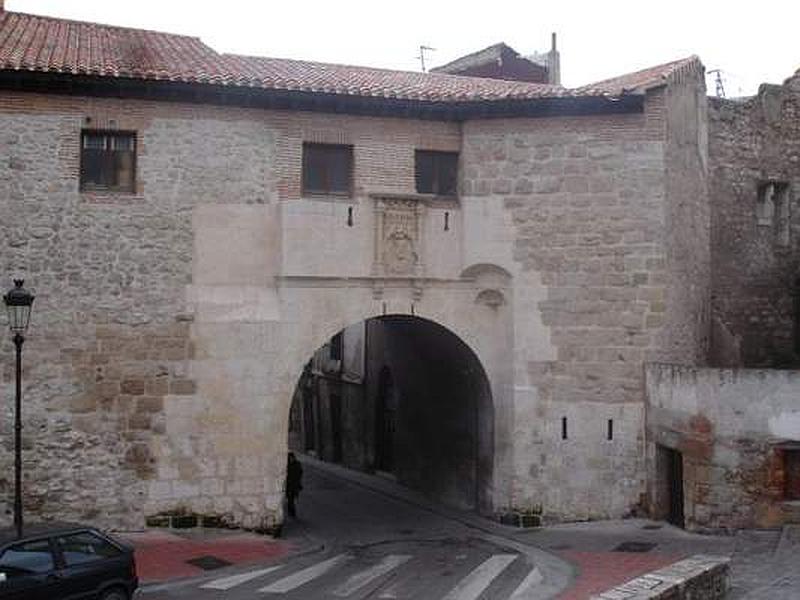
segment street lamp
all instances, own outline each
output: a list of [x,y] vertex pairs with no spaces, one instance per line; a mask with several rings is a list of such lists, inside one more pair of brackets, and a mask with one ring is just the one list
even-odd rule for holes
[[16,390],[15,413],[15,483],[14,522],[18,538],[22,537],[23,522],[22,509],[21,478],[22,469],[21,456],[21,389],[22,367],[22,346],[25,340],[24,335],[28,328],[34,296],[23,288],[24,279],[14,280],[15,287],[2,297],[8,312],[9,324],[16,350]]

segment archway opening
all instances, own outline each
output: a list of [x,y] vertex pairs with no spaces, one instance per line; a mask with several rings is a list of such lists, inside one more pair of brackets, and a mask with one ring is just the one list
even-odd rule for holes
[[489,381],[477,356],[457,335],[437,323],[414,316],[392,315],[369,319],[341,330],[309,357],[294,393],[289,423],[289,447],[292,451],[360,471],[391,477],[399,483],[453,507],[489,512],[491,508],[494,421]]

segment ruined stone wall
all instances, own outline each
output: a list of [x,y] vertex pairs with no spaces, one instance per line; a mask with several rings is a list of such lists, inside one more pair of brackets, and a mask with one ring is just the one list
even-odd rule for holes
[[[796,76],[781,86],[763,85],[755,97],[744,100],[709,100],[709,147],[711,174],[713,302],[714,317],[719,320],[721,331],[728,331],[735,336],[733,340],[724,334],[716,336],[711,358],[717,366],[795,367],[800,363],[797,351],[797,310],[793,294],[797,284],[800,217],[798,201],[800,186],[800,76]],[[764,199],[763,186],[771,181],[787,185],[780,198]]]
[[[677,252],[683,238],[668,231],[704,214],[703,198],[684,198],[703,189],[701,114],[693,114],[702,88],[701,74],[691,73],[683,86],[668,92],[663,88],[648,93],[644,113],[619,116],[471,122],[464,125],[464,179],[465,211],[471,198],[485,198],[500,204],[510,217],[515,281],[515,323],[525,322],[525,314],[541,314],[543,327],[534,338],[520,326],[515,327],[514,481],[510,509],[542,508],[546,517],[579,519],[623,516],[639,507],[645,489],[643,408],[644,362],[662,357],[692,361],[704,352],[696,312],[704,302],[702,288],[693,289],[688,278],[708,270],[701,256]],[[667,126],[688,116],[696,119],[693,131],[667,133]],[[671,337],[665,330],[667,326],[680,326],[682,336]],[[669,184],[670,177],[688,177],[684,186]],[[528,288],[525,282],[538,280],[541,287]],[[691,247],[702,247],[702,238]]]
[[688,529],[773,527],[795,521],[800,515],[800,504],[784,500],[786,472],[782,456],[786,448],[800,448],[800,412],[797,402],[800,391],[800,375],[795,371],[698,368],[653,364],[646,369],[648,447],[652,512],[659,513],[664,508],[656,505],[658,478],[655,444],[678,450],[683,456],[684,511]]

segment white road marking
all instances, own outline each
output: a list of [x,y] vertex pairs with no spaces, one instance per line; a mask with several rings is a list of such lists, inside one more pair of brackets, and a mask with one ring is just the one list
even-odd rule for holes
[[543,580],[543,577],[538,567],[534,567],[511,595],[508,600],[523,600],[527,598],[531,598],[533,590],[541,584]]
[[332,569],[347,561],[351,560],[353,556],[346,554],[342,554],[307,568],[277,581],[265,587],[258,590],[259,592],[270,593],[286,593],[307,583],[323,575]]
[[280,565],[258,570],[239,574],[215,580],[200,586],[203,589],[228,590],[241,584],[252,580],[272,572],[282,567]]
[[345,597],[351,595],[377,578],[390,572],[403,564],[412,558],[410,555],[388,555],[380,563],[353,575],[333,592],[336,597]]
[[494,555],[485,561],[464,578],[445,596],[443,600],[476,600],[498,575],[510,565],[519,556],[515,554],[503,554],[501,555]]

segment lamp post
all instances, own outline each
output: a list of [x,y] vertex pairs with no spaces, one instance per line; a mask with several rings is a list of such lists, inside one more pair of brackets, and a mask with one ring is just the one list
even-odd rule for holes
[[25,340],[24,335],[27,331],[34,296],[23,288],[24,279],[14,280],[15,287],[2,297],[8,311],[9,327],[13,335],[13,341],[16,348],[16,388],[15,411],[15,484],[14,515],[14,522],[18,538],[22,537],[23,533],[22,498],[21,485],[22,481],[21,436],[22,427],[21,420],[21,389],[22,367],[22,347]]

